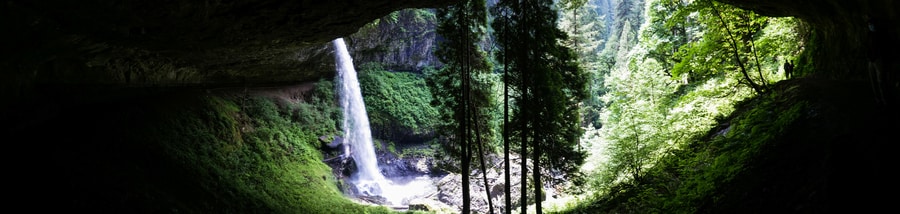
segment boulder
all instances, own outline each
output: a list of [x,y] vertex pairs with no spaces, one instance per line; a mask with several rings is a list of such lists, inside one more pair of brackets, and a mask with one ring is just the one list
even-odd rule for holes
[[339,147],[342,143],[343,141],[342,137],[338,136],[328,137],[330,136],[320,136],[318,140],[329,148],[335,149]]
[[[473,169],[470,178],[470,188],[471,208],[473,213],[488,213],[488,207],[487,200],[489,196],[493,204],[495,213],[502,213],[505,208],[505,178],[502,170],[504,167],[502,158],[495,155],[489,155],[486,160],[488,161],[487,173],[488,187],[485,188],[483,177],[486,174],[481,172],[480,168]],[[445,176],[437,183],[438,193],[435,199],[459,210],[462,206],[462,186],[461,175],[456,173],[452,173]],[[512,200],[512,209],[520,207],[521,187],[521,170],[520,166],[521,160],[517,155],[511,154],[511,186],[510,193]],[[546,180],[543,182],[545,193],[550,196],[554,196],[559,194],[559,189],[564,188],[565,184],[554,184]],[[545,177],[550,177],[557,178],[560,176],[548,171],[544,171]],[[531,204],[535,201],[533,194],[529,192],[527,196],[528,203]],[[532,189],[531,182],[528,187],[529,191]],[[489,195],[487,190],[490,190]]]
[[385,205],[389,203],[388,202],[386,198],[381,196],[359,195],[361,196],[356,197],[361,200],[369,203],[381,205]]
[[457,213],[455,209],[445,204],[435,200],[426,198],[418,198],[410,200],[408,207],[408,211],[424,211],[441,214],[446,213]]

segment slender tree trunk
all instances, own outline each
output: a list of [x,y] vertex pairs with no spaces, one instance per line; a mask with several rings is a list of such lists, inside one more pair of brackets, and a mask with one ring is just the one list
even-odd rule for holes
[[466,12],[467,5],[464,0],[458,9],[460,13],[459,20],[462,24],[462,30],[464,31],[461,35],[462,42],[459,47],[465,52],[462,55],[460,73],[462,99],[461,106],[463,109],[463,116],[460,121],[461,136],[460,140],[461,144],[462,162],[461,170],[462,186],[462,195],[463,201],[462,214],[469,214],[471,211],[470,180],[470,159],[469,130],[470,132],[468,119],[469,111],[468,105],[469,101],[469,91],[468,72],[470,68],[469,60],[468,43],[469,32],[468,19]]
[[476,143],[478,144],[479,150],[481,168],[485,192],[486,192],[487,200],[489,211],[489,213],[493,214],[494,213],[490,186],[486,175],[487,171],[485,157],[484,142],[482,139],[480,130],[481,130],[480,124],[480,120],[478,118],[478,114],[473,114],[475,118],[474,117],[475,127]]
[[504,162],[505,168],[504,172],[505,182],[504,186],[505,200],[505,205],[504,209],[506,214],[511,214],[512,207],[511,202],[511,163],[510,158],[509,125],[509,84],[508,57],[509,51],[508,53],[509,31],[509,18],[507,13],[503,16],[506,20],[505,26],[503,27],[504,33],[503,51],[504,51],[503,57],[504,73],[504,84],[503,88],[504,100],[503,138],[504,152]]
[[[524,120],[520,119],[519,123],[520,127],[520,158],[521,162],[520,164],[521,170],[520,179],[521,190],[520,194],[521,198],[520,206],[521,204],[521,214],[527,214],[527,170],[528,170],[526,162],[527,162],[527,146],[528,148],[527,139],[527,126]],[[521,107],[525,107],[528,101],[523,98],[520,107],[520,118],[525,110]],[[524,91],[522,96],[525,96]]]
[[[528,34],[522,27],[516,28],[517,44],[521,51],[515,52],[516,56],[515,61],[518,66],[519,78],[519,99],[521,102],[516,104],[519,106],[519,118],[527,114],[528,110],[528,90],[525,85],[528,67],[527,62],[527,43],[521,40],[526,40]],[[519,153],[521,174],[519,174],[520,180],[519,184],[521,188],[519,204],[521,207],[520,213],[525,214],[528,212],[528,165],[526,164],[528,161],[528,145],[527,141],[528,137],[527,125],[525,120],[519,119],[519,133],[520,137],[519,148]],[[521,22],[527,14],[524,14],[522,3],[518,0],[514,0],[514,11],[518,11],[519,21]],[[521,23],[517,26],[523,26]]]
[[[519,103],[520,146],[521,174],[520,173],[521,181],[520,183],[521,187],[521,214],[527,214],[527,164],[527,149],[528,145],[527,140],[527,121],[523,119],[528,113],[528,92],[526,84],[527,78],[527,69],[528,71],[527,60],[528,51],[527,43],[522,40],[527,40],[528,36],[528,32],[526,32],[520,26],[518,33],[521,51],[517,52],[517,57],[516,61],[519,65],[520,81],[520,97],[521,103]],[[515,14],[519,17],[519,21],[525,21],[527,15],[525,12],[521,2],[516,1],[516,5],[519,9],[520,14]]]
[[710,2],[711,7],[714,12],[717,16],[725,29],[729,37],[730,44],[733,46],[732,51],[737,62],[740,68],[740,70],[744,77],[748,82],[748,83],[758,94],[763,92],[759,85],[758,85],[752,80],[748,74],[745,66],[739,55],[738,48],[737,44],[732,32],[728,26],[720,12],[717,8],[715,2]]
[[[578,9],[573,5],[569,5],[574,8],[572,10],[573,15],[572,26],[573,35],[572,37],[573,43],[573,47],[574,51],[580,55],[579,42],[577,36],[573,36],[578,34],[578,11],[577,13]],[[575,59],[579,61],[580,64],[580,60],[578,60],[578,58]]]
[[641,154],[641,145],[640,134],[638,131],[636,126],[632,126],[631,128],[635,136],[635,150],[632,154],[632,161],[633,167],[632,165],[633,177],[635,183],[639,183],[641,178],[642,160],[641,162],[642,159],[639,154]]
[[537,214],[542,214],[542,200],[543,190],[541,181],[540,164],[541,151],[540,146],[541,140],[536,139],[532,139],[532,146],[533,150],[532,153],[533,155],[532,160],[533,168],[532,172],[533,176],[535,204],[535,210]]
[[761,65],[759,61],[758,52],[755,46],[755,42],[751,36],[750,43],[752,53],[753,52],[757,70],[758,74],[760,78],[760,82],[762,83],[763,87],[768,88],[768,83],[763,75],[761,71]]

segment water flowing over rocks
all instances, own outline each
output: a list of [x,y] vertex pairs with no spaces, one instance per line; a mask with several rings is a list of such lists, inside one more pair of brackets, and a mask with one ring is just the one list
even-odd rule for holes
[[[443,171],[435,163],[440,162],[432,156],[422,155],[399,155],[413,150],[423,149],[423,146],[411,146],[393,151],[389,151],[387,143],[376,141],[376,150],[380,172],[388,178],[399,178],[410,179],[424,176],[430,178],[436,188],[404,201],[409,206],[409,210],[442,210],[437,213],[460,213],[462,205],[462,183],[460,174]],[[486,156],[488,188],[484,187],[483,175],[479,166],[475,165],[470,178],[470,185],[473,213],[488,213],[488,189],[493,203],[495,212],[499,212],[505,209],[505,200],[504,196],[505,180],[503,172],[504,167],[502,155],[492,155]],[[511,192],[513,209],[518,208],[521,195],[521,170],[520,166],[521,160],[517,155],[511,153]],[[374,196],[363,196],[354,185],[343,182],[341,188],[347,196],[371,204],[390,205],[384,197]],[[327,162],[334,170],[336,177],[348,178],[357,169],[353,159],[349,158],[343,161],[333,161]],[[544,183],[545,199],[560,195],[566,184],[550,183],[545,178]],[[543,173],[545,177],[561,178],[561,176],[546,170]],[[535,202],[533,193],[529,192],[527,198],[529,204]],[[531,189],[530,174],[528,188]],[[457,164],[454,160],[444,160]],[[531,170],[531,164],[526,166]]]
[[[462,192],[462,175],[454,173],[446,176],[438,182],[438,200],[457,208],[458,212],[463,203]],[[496,211],[501,210],[504,202],[504,178],[502,172],[496,169],[503,169],[502,159],[494,158],[489,158],[491,159],[487,173],[490,193],[491,198]],[[488,205],[487,201],[488,195],[484,185],[482,174],[479,170],[474,170],[470,177],[471,203],[473,213],[488,213]],[[520,172],[518,166],[513,166],[511,175],[512,187],[517,187],[520,183]],[[518,188],[512,188],[511,194],[513,199],[517,199],[521,196]],[[519,205],[514,200],[513,206]]]
[[[475,166],[476,169],[472,171],[470,187],[472,200],[471,207],[473,213],[489,213],[487,199],[490,197],[496,213],[501,213],[505,208],[505,198],[504,193],[505,185],[503,157],[495,155],[489,155],[486,160],[488,166],[486,175],[488,182],[487,190],[484,186],[484,173],[481,172],[479,167]],[[462,183],[460,174],[453,173],[445,176],[437,183],[438,189],[437,200],[456,208],[458,212],[462,205]],[[511,187],[510,191],[511,199],[511,204],[514,209],[520,206],[521,188],[521,170],[520,166],[521,160],[517,155],[511,154],[510,158],[512,163],[510,176],[511,182]],[[545,197],[551,197],[559,194],[562,190],[559,184],[552,184],[545,181],[544,185]],[[534,203],[533,193],[528,192],[527,199],[529,204]],[[545,171],[543,173],[545,177],[551,176],[552,173]],[[531,189],[531,183],[528,183],[529,189]],[[529,163],[527,167],[531,168]],[[488,196],[488,189],[490,193]]]

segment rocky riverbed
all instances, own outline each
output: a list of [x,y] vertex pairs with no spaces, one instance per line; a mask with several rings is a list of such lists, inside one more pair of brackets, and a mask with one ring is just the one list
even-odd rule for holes
[[[402,200],[399,204],[389,202],[386,197],[368,196],[359,193],[349,180],[356,167],[351,157],[347,159],[340,157],[342,149],[336,148],[330,152],[326,151],[326,161],[332,168],[335,175],[341,182],[341,190],[349,197],[361,203],[377,204],[389,206],[399,210],[423,210],[436,211],[440,213],[459,213],[462,206],[462,178],[460,174],[446,169],[455,167],[458,162],[453,159],[441,158],[439,148],[425,143],[421,144],[397,146],[379,141],[375,146],[378,157],[378,165],[383,175],[394,184],[401,185],[411,185],[404,190],[411,191],[403,193],[410,196]],[[471,208],[474,213],[489,213],[488,197],[492,203],[494,212],[499,212],[505,209],[504,195],[505,181],[503,173],[504,166],[502,156],[494,155],[487,155],[486,160],[486,173],[482,172],[479,165],[474,165],[471,174]],[[517,155],[511,155],[511,187],[512,205],[514,209],[520,206],[521,160]],[[560,195],[559,184],[545,184],[545,198]],[[529,204],[534,203],[534,197],[529,194],[528,199]],[[323,139],[323,144],[328,144],[333,141]],[[485,186],[485,180],[489,183]]]

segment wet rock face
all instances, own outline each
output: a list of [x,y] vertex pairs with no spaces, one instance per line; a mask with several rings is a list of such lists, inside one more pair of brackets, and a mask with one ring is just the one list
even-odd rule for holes
[[385,155],[383,156],[379,156],[379,168],[382,170],[382,174],[387,177],[393,177],[412,176],[432,174],[433,162],[432,158],[426,157],[409,157],[401,158],[391,155]]
[[423,10],[405,9],[384,17],[362,28],[348,38],[351,54],[358,67],[367,63],[377,63],[387,70],[412,71],[421,71],[427,67],[438,67],[442,65],[433,53],[436,46],[436,31],[437,19],[431,10]]

